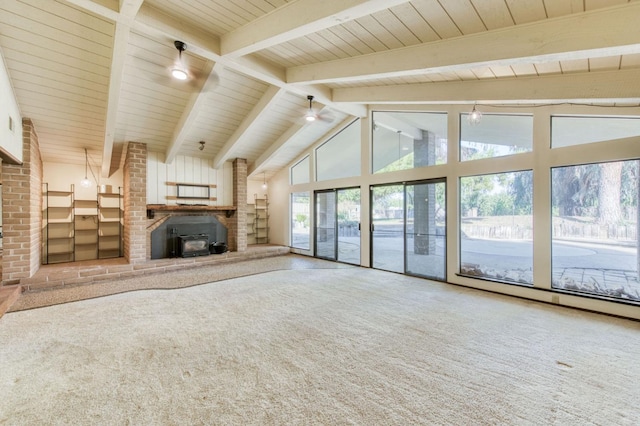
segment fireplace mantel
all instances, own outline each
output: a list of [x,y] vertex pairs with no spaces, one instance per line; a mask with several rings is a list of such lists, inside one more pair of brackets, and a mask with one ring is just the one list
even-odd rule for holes
[[153,204],[147,204],[147,217],[150,219],[154,217],[154,211],[179,212],[213,212],[220,211],[225,212],[226,217],[231,217],[237,209],[233,206],[219,206],[197,205],[175,205]]

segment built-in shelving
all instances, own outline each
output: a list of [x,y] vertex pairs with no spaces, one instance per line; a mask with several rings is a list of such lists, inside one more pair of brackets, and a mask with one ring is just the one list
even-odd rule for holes
[[75,260],[75,236],[74,187],[72,184],[69,191],[50,190],[47,183],[43,183],[43,208],[42,241],[43,245],[42,256],[42,262],[46,264],[53,263],[71,262]]
[[267,195],[265,193],[264,198],[258,198],[258,194],[254,194],[254,203],[248,205],[247,214],[247,244],[265,244],[269,242],[268,213],[268,208],[269,204]]
[[98,259],[119,257],[123,255],[123,244],[122,240],[123,234],[123,207],[121,190],[120,187],[118,193],[98,193]]
[[75,233],[74,256],[76,261],[81,260],[92,260],[98,257],[97,249],[98,237],[98,207],[96,199],[76,199],[74,202],[74,221]]
[[110,258],[123,256],[123,206],[121,189],[116,193],[97,193],[96,199],[75,199],[74,185],[70,185],[70,191],[49,190],[49,186],[46,182],[43,186],[43,222],[42,229],[43,250],[42,263],[46,264]]

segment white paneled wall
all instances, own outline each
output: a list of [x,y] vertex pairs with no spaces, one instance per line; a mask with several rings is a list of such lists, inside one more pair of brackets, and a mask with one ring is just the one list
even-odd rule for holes
[[19,109],[7,71],[5,67],[1,50],[0,52],[0,148],[5,153],[17,161],[22,161],[22,122]]
[[[221,169],[213,169],[213,160],[186,156],[179,156],[170,164],[164,163],[165,155],[161,152],[148,151],[147,160],[147,204],[205,204],[213,206],[228,206],[233,205],[232,168],[231,162],[225,162]],[[199,184],[216,185],[210,191],[210,196],[218,199],[214,201],[185,199],[178,200],[168,199],[177,195],[175,185],[167,185],[167,182],[175,182],[183,184]]]

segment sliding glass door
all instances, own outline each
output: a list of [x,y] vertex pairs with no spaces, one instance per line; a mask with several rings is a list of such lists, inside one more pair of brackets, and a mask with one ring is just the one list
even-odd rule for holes
[[371,229],[372,259],[372,267],[385,270],[441,280],[446,280],[445,237],[445,180],[433,180],[421,182],[374,186],[371,189],[371,209],[372,225]]
[[372,267],[393,272],[404,272],[404,189],[403,185],[383,185],[371,187],[371,221]]
[[360,264],[360,188],[348,188],[317,191],[315,193],[315,256],[320,258],[348,263]]

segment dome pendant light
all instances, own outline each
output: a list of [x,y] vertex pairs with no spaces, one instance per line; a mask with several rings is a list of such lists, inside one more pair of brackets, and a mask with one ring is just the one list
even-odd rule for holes
[[182,52],[186,50],[187,45],[183,42],[179,41],[174,41],[174,45],[179,52],[177,61],[174,67],[172,68],[171,73],[175,79],[183,81],[187,79],[188,75],[185,67],[182,60]]
[[89,180],[87,176],[88,162],[88,157],[87,150],[86,148],[84,149],[85,153],[85,176],[81,181],[80,183],[82,187],[87,188],[91,187],[92,185],[91,181]]

